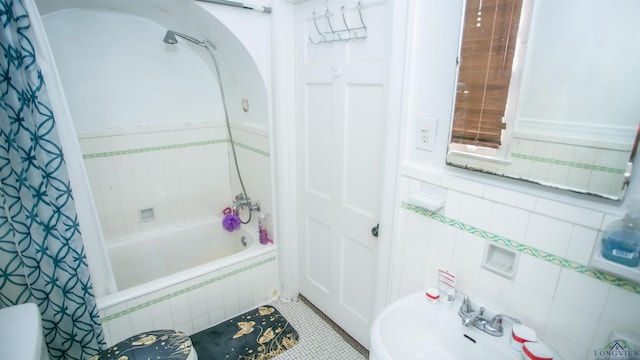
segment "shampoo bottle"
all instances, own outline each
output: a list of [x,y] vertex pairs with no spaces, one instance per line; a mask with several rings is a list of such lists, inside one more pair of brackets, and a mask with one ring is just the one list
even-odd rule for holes
[[269,235],[267,228],[267,224],[268,218],[266,213],[261,213],[259,216],[259,221],[258,225],[259,231],[259,239],[261,244],[265,245],[273,242]]
[[603,235],[602,240],[602,255],[608,260],[631,267],[637,267],[640,263],[640,206],[628,212],[623,219],[614,222],[608,226]]

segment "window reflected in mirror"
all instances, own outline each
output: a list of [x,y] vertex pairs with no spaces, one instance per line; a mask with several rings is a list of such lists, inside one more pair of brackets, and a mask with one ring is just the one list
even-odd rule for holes
[[632,150],[637,141],[640,106],[634,86],[640,79],[640,21],[640,2],[633,0],[609,1],[605,0],[467,0],[464,9],[456,91],[447,164],[454,166],[496,174],[578,192],[597,195],[612,199],[620,199],[629,180]]

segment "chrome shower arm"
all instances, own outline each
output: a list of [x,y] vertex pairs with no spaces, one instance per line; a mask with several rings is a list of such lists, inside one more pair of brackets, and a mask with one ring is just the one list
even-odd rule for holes
[[239,2],[224,0],[198,0],[198,1],[211,3],[230,6],[242,8],[256,11],[268,14],[270,14],[272,11],[271,7],[263,6],[258,6]]
[[177,44],[177,37],[184,39],[192,43],[208,49],[216,50],[215,45],[211,41],[206,38],[203,40],[199,40],[195,38],[185,34],[171,30],[168,30],[165,35],[163,42],[170,45]]

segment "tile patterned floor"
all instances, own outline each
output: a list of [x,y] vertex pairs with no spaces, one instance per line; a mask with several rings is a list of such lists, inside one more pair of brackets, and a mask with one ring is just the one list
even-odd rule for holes
[[279,299],[272,303],[289,321],[299,333],[300,340],[298,344],[292,348],[277,356],[275,360],[300,360],[323,359],[348,360],[368,360],[368,351],[349,336],[303,297],[297,301],[285,302]]

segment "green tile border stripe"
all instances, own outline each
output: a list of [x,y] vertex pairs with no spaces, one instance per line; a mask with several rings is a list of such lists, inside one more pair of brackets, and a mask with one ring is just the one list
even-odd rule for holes
[[269,158],[270,154],[269,152],[258,149],[245,144],[234,141],[234,144],[239,147],[243,148],[258,154],[259,154]]
[[555,159],[536,156],[525,154],[515,153],[511,153],[511,157],[515,158],[528,160],[558,165],[583,169],[587,170],[604,172],[616,174],[624,174],[626,169],[621,169],[608,167],[576,162]]
[[137,311],[151,306],[158,303],[169,300],[176,297],[203,287],[212,283],[214,283],[236,275],[256,268],[276,260],[276,256],[273,256],[268,258],[232,271],[215,277],[168,294],[159,297],[140,304],[101,318],[101,323],[103,324],[107,322],[130,314]]
[[640,285],[618,277],[592,268],[547,252],[512,240],[458,221],[439,214],[415,205],[403,201],[400,206],[402,208],[427,217],[460,230],[477,236],[502,246],[536,258],[577,272],[637,294],[640,294]]
[[[134,154],[168,150],[202,146],[226,143],[230,143],[228,139],[220,139],[216,140],[203,141],[159,146],[143,148],[139,148],[107,152],[86,154],[83,155],[83,159],[93,159]],[[266,157],[270,156],[269,152],[258,149],[245,144],[234,141],[235,145]]]
[[101,158],[134,154],[167,150],[183,148],[195,147],[216,144],[222,143],[226,143],[229,141],[226,139],[221,139],[219,140],[215,140],[195,142],[187,143],[158,146],[143,148],[139,148],[115,151],[98,153],[88,154],[83,154],[83,159],[90,159]]

